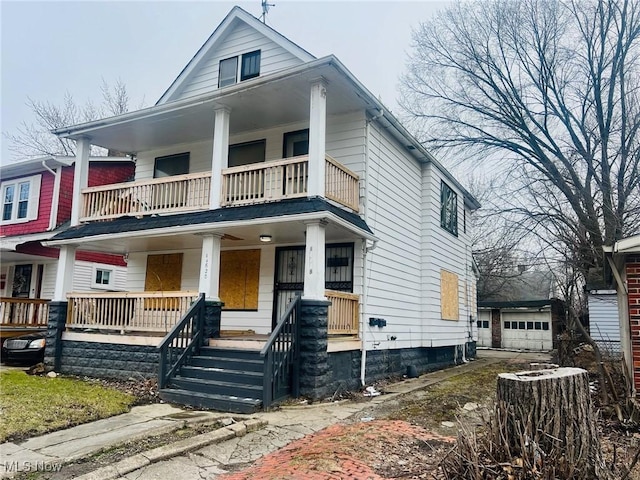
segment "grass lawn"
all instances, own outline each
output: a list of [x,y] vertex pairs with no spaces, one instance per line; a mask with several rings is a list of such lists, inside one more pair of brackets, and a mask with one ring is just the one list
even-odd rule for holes
[[31,376],[22,371],[0,371],[0,442],[22,439],[115,415],[128,411],[135,401],[135,397],[91,382],[59,377],[53,378],[38,376]]

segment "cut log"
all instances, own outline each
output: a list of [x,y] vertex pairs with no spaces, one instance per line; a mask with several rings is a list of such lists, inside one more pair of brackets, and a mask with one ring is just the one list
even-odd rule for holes
[[521,458],[532,467],[543,462],[551,461],[558,463],[561,471],[567,469],[574,472],[570,478],[583,479],[600,479],[609,477],[603,468],[600,446],[595,420],[593,415],[589,384],[588,371],[578,368],[555,368],[551,369],[512,373],[503,373],[498,376],[497,399],[497,418],[505,446],[513,457]]

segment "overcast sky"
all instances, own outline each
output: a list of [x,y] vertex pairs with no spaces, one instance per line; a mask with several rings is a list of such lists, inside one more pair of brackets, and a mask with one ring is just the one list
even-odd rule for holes
[[[26,104],[28,98],[60,104],[68,91],[80,105],[91,99],[99,100],[101,79],[112,85],[120,78],[128,89],[132,107],[153,105],[233,6],[237,4],[257,17],[261,14],[261,0],[237,2],[213,1],[188,2],[144,1],[122,1],[42,2],[1,0],[1,106],[0,131],[14,133],[22,122],[33,123],[33,116]],[[269,25],[317,57],[334,54],[376,95],[393,110],[397,110],[396,104],[398,79],[404,69],[411,41],[411,30],[444,6],[443,2],[425,0],[408,2],[356,1],[324,1],[320,2],[271,0],[272,5],[266,19]],[[3,138],[1,162],[5,162],[12,157]]]

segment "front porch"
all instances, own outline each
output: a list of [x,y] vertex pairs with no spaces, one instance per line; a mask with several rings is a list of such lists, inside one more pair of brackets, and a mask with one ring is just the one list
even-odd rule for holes
[[[95,334],[137,337],[163,337],[182,319],[191,306],[199,298],[199,293],[194,291],[177,291],[175,292],[142,292],[80,293],[72,292],[67,295],[68,305],[66,320],[66,332],[73,332],[76,339],[84,338],[79,333],[87,334],[85,338],[97,338]],[[334,348],[346,341],[356,341],[359,345],[360,296],[353,293],[325,290],[326,299],[331,303],[328,309],[328,329],[329,341],[336,344]],[[269,334],[256,334],[255,331],[234,329],[232,324],[221,330],[221,335],[209,342],[210,346],[223,346],[229,348],[242,348],[261,349],[268,338]]]
[[0,297],[0,341],[7,338],[46,329],[49,315],[49,304],[50,300],[42,299],[17,298],[11,297]]

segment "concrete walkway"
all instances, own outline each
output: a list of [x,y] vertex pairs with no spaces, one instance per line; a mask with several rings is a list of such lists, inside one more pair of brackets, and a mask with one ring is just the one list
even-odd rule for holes
[[[549,354],[539,354],[480,350],[475,361],[393,384],[385,388],[385,394],[362,402],[345,401],[285,407],[275,411],[257,413],[252,416],[232,415],[236,422],[223,429],[195,437],[139,454],[77,478],[84,480],[126,479],[131,480],[164,480],[169,478],[194,479],[213,479],[232,468],[247,465],[297,439],[354,416],[367,417],[369,409],[379,404],[392,401],[401,395],[509,358],[534,362],[548,362]],[[37,437],[18,444],[8,443],[0,445],[0,457],[3,463],[0,478],[13,477],[16,468],[49,471],[62,467],[60,478],[66,478],[63,464],[133,440],[166,433],[184,426],[185,422],[212,422],[230,417],[230,414],[184,410],[165,404],[154,404],[135,408],[129,413]]]

